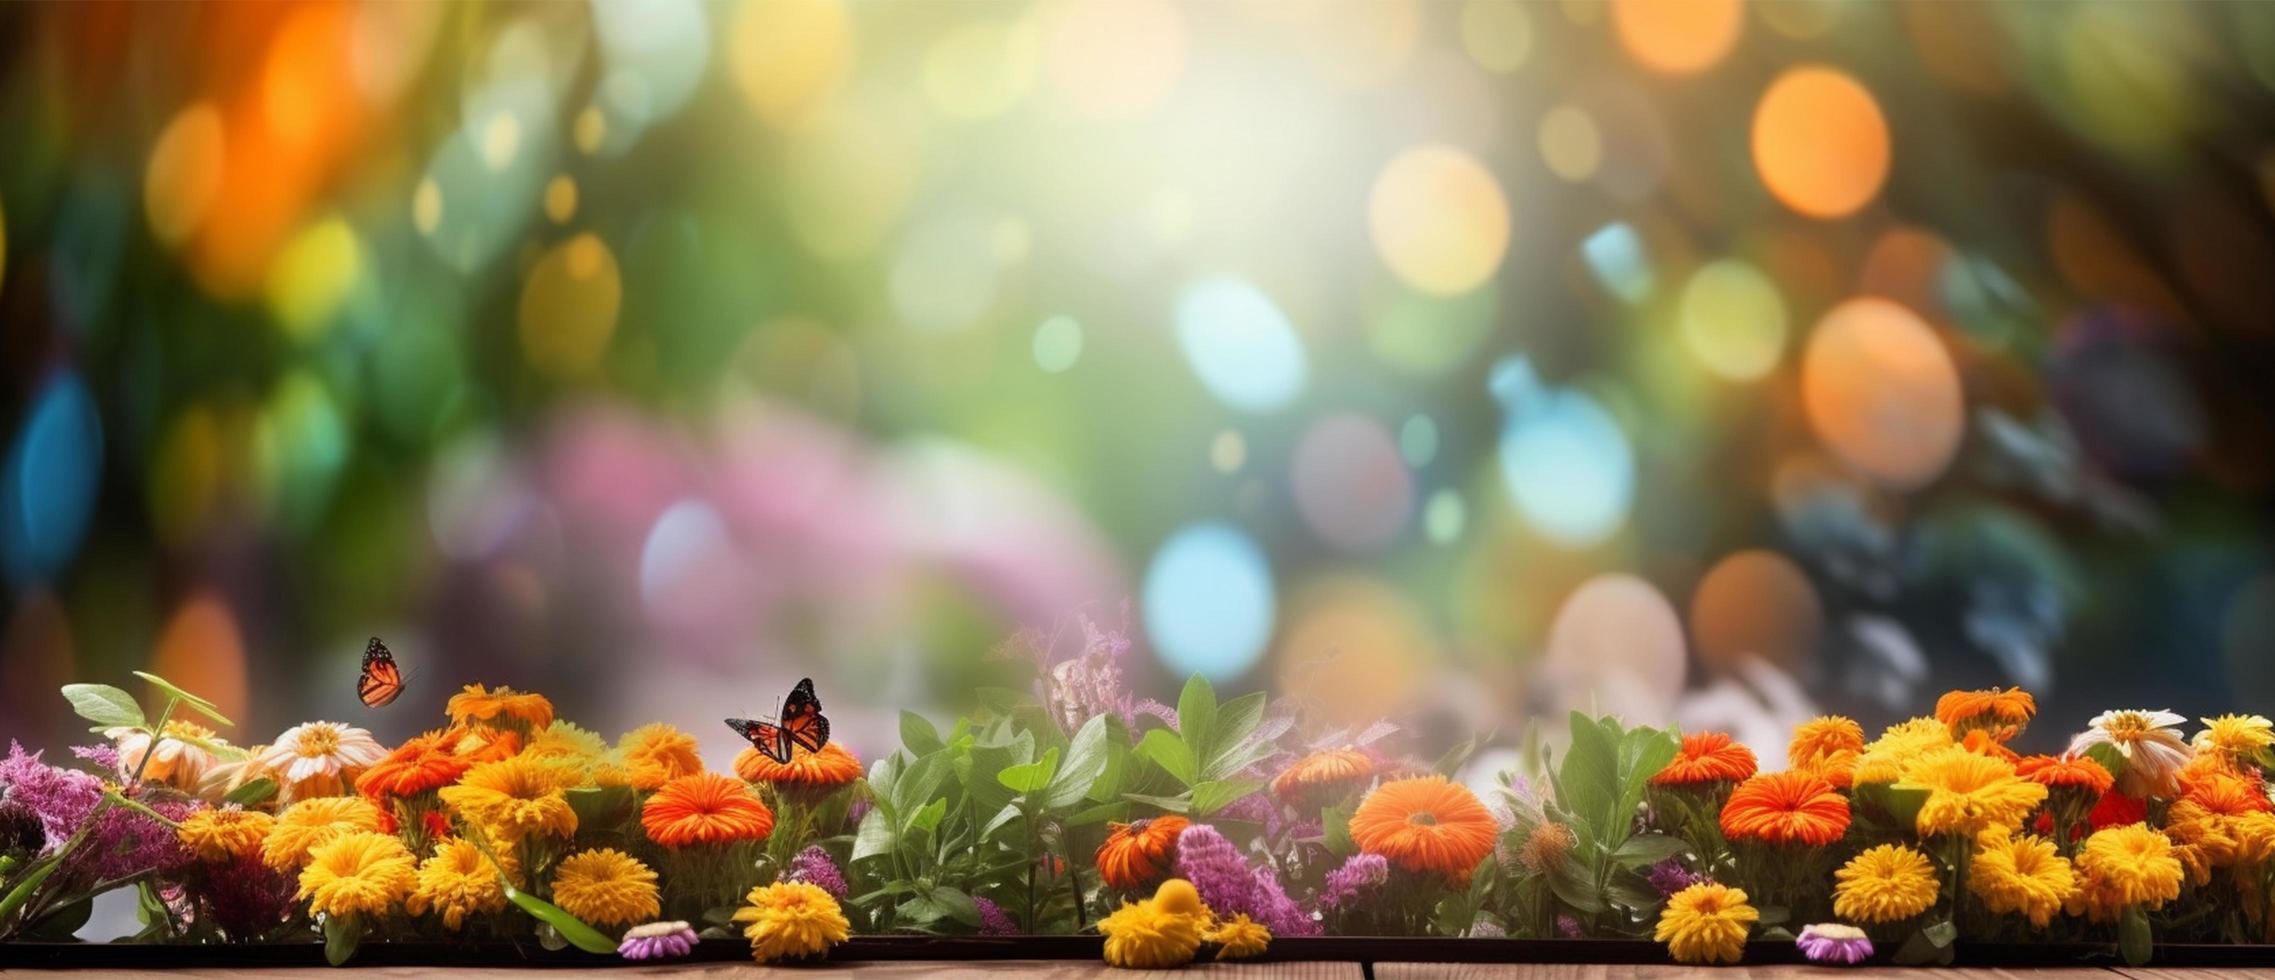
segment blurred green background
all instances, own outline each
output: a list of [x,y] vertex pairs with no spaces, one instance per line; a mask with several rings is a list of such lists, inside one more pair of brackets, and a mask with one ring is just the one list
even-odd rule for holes
[[[310,716],[355,721],[391,740],[432,724],[447,693],[470,680],[542,690],[594,728],[670,719],[726,747],[714,717],[764,711],[798,675],[815,675],[844,741],[882,751],[897,707],[949,710],[1018,672],[988,652],[1013,629],[1094,619],[1132,634],[1131,684],[1159,697],[1184,673],[1288,694],[1339,723],[1391,717],[1436,742],[1590,704],[1646,720],[1729,727],[1773,753],[1787,724],[1823,709],[1890,721],[1952,685],[2027,684],[2062,731],[2115,702],[2205,714],[2275,699],[2274,409],[2275,4],[1174,0],[17,4],[0,9],[0,554],[6,573],[0,735],[55,746],[73,730],[54,686],[152,668],[217,698],[251,744]],[[412,672],[404,701],[375,713],[352,698],[357,655],[376,633]]]

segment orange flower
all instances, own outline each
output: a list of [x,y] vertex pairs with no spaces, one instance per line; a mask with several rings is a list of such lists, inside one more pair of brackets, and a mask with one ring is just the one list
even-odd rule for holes
[[638,789],[654,789],[673,779],[693,775],[703,771],[697,740],[691,735],[667,723],[651,723],[626,733],[618,742],[617,749],[631,784]]
[[1721,811],[1720,824],[1724,835],[1732,840],[1756,839],[1775,844],[1798,843],[1810,846],[1824,846],[1841,839],[1850,822],[1849,803],[1825,780],[1808,772],[1788,771],[1756,775],[1737,786]]
[[455,727],[448,732],[452,752],[475,766],[517,756],[524,746],[521,736],[512,730]]
[[641,823],[651,841],[668,848],[764,839],[771,834],[775,816],[747,785],[737,780],[709,772],[700,772],[666,781],[643,805]]
[[2257,779],[2228,774],[2210,774],[2194,782],[2181,801],[2202,808],[2203,812],[2216,815],[2240,817],[2251,813],[2275,811],[2275,807],[2264,793]]
[[357,780],[356,788],[363,795],[377,801],[393,798],[416,796],[452,784],[473,766],[473,761],[454,753],[456,735],[439,731],[430,731],[406,741],[363,773]]
[[479,723],[492,727],[525,727],[531,730],[542,729],[550,725],[555,712],[549,700],[540,694],[515,692],[511,687],[500,687],[492,690],[476,683],[467,685],[447,702],[446,711],[456,725]]
[[818,752],[811,752],[801,747],[794,748],[791,762],[779,763],[754,748],[746,748],[734,760],[733,768],[737,775],[747,782],[829,789],[846,786],[864,775],[860,760],[836,742],[829,742]]
[[2034,755],[2020,758],[2016,763],[2016,774],[2052,789],[2063,788],[2081,788],[2096,796],[2109,792],[2114,782],[2114,776],[2108,769],[2086,757],[2066,755],[2061,756]]
[[1491,814],[1469,789],[1436,775],[1385,782],[1367,795],[1351,818],[1350,834],[1362,852],[1382,855],[1393,864],[1412,871],[1439,873],[1456,882],[1465,882],[1480,860],[1492,851],[1500,828]]
[[1097,851],[1095,861],[1105,884],[1126,891],[1136,891],[1150,886],[1167,873],[1173,861],[1178,837],[1190,822],[1181,816],[1161,816],[1127,823],[1114,823],[1106,840]]
[[1989,731],[1978,728],[1969,730],[1959,744],[1967,752],[2000,759],[2012,764],[2020,759],[2019,755],[2000,741]]
[[1758,768],[1754,754],[1745,746],[1735,743],[1726,732],[1706,732],[1684,736],[1677,756],[1649,780],[1655,785],[1688,785],[1717,782],[1736,782],[1754,775]]
[[2034,698],[2020,687],[2003,689],[1997,688],[1974,691],[1951,691],[1938,698],[1935,710],[1935,717],[1947,726],[1956,738],[1972,730],[1986,730],[1998,741],[2006,741],[2017,735],[2037,711]]
[[1270,787],[1273,794],[1285,800],[1300,803],[1330,801],[1353,789],[1375,774],[1376,766],[1372,757],[1352,749],[1331,749],[1312,753],[1291,764],[1273,780]]

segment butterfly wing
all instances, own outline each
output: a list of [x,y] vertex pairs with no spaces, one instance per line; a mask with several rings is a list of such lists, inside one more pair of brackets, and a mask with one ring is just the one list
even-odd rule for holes
[[801,680],[792,690],[784,702],[780,717],[780,727],[791,741],[811,752],[819,752],[829,739],[830,729],[828,721],[822,712],[810,678]]
[[728,718],[725,723],[760,752],[780,764],[786,764],[790,761],[792,744],[785,729],[775,725],[748,719]]
[[375,708],[386,706],[396,700],[403,691],[403,676],[391,652],[380,638],[372,636],[363,655],[357,688],[359,700],[368,707]]

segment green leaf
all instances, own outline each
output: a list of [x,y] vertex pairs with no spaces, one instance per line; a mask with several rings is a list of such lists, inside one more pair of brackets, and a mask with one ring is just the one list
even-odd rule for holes
[[351,960],[359,947],[363,932],[361,917],[352,916],[326,916],[323,928],[325,958],[332,967],[342,967]]
[[1197,761],[1209,759],[1217,710],[1217,702],[1212,685],[1203,677],[1197,674],[1189,678],[1180,695],[1177,706],[1178,716],[1177,733]]
[[903,746],[918,757],[943,749],[945,745],[933,723],[921,715],[904,709],[899,716],[899,731]]
[[858,826],[849,860],[855,863],[889,853],[897,842],[898,836],[885,812],[880,808],[873,808],[864,815]]
[[918,758],[901,773],[892,788],[892,805],[896,814],[906,818],[938,796],[950,773],[950,763],[945,753],[935,753]]
[[1048,785],[1057,772],[1059,760],[1058,750],[1054,748],[1045,752],[1042,758],[1034,762],[1007,767],[997,773],[997,782],[1014,793],[1023,795],[1036,793]]
[[980,835],[982,839],[988,839],[996,832],[1024,815],[1017,802],[1007,803],[981,828]]
[[1266,705],[1266,695],[1260,691],[1233,699],[1217,707],[1212,714],[1206,747],[1186,739],[1203,761],[1202,772],[1204,778],[1220,778],[1231,775],[1252,764],[1256,742],[1251,739],[1261,721]]
[[1900,787],[1890,783],[1872,783],[1855,786],[1851,794],[1884,814],[1900,829],[1908,831],[1916,825],[1918,814],[1930,794],[1926,789],[1914,787]]
[[2085,750],[2084,757],[2100,765],[2111,773],[2113,778],[2123,777],[2127,768],[2127,759],[2114,745],[2107,743],[2098,743]]
[[2119,951],[2125,963],[2130,966],[2140,966],[2145,964],[2153,957],[2154,941],[2150,923],[2138,904],[2127,907],[2119,922]]
[[1017,794],[1003,785],[997,777],[1004,769],[1034,761],[1033,736],[1022,730],[1013,737],[992,742],[984,740],[973,743],[965,757],[967,770],[959,775],[965,790],[978,805],[977,810],[992,811],[1010,801]]
[[936,799],[916,812],[910,823],[911,828],[929,833],[935,830],[940,824],[946,813],[947,803],[945,798]]
[[29,900],[40,884],[60,866],[62,855],[54,855],[45,859],[0,900],[0,921],[4,921]]
[[80,717],[105,727],[145,727],[147,722],[139,705],[129,693],[107,684],[65,684],[60,691]]
[[576,815],[579,829],[598,830],[627,824],[637,813],[637,799],[635,791],[630,786],[610,786],[606,787],[582,787],[567,789],[564,794]]
[[1147,731],[1136,746],[1134,752],[1138,757],[1150,760],[1166,771],[1182,785],[1189,786],[1199,781],[1198,764],[1190,748],[1177,734],[1169,730],[1156,728]]
[[1604,896],[1596,892],[1590,883],[1584,880],[1572,861],[1568,860],[1549,872],[1547,876],[1552,891],[1556,897],[1573,911],[1582,915],[1591,915],[1602,912],[1606,907]]
[[1955,942],[1958,936],[1957,926],[1953,920],[1945,919],[1930,924],[1922,930],[1922,936],[1930,943],[1939,947],[1948,946]]
[[257,778],[239,786],[225,795],[224,802],[246,807],[255,806],[269,799],[278,790],[278,785],[274,779],[265,776]]
[[1117,800],[1100,803],[1069,815],[1061,822],[1067,827],[1080,827],[1094,825],[1111,821],[1121,821],[1126,819],[1129,806],[1127,802]]
[[1330,852],[1339,858],[1346,858],[1357,853],[1356,846],[1350,835],[1349,826],[1353,808],[1347,805],[1325,807],[1321,813],[1323,842]]
[[1614,863],[1627,868],[1644,868],[1684,853],[1688,848],[1688,843],[1684,839],[1657,833],[1646,833],[1631,837],[1617,847],[1611,856]]
[[558,931],[569,943],[586,952],[607,955],[617,952],[618,943],[557,906],[516,889],[500,875],[507,898],[533,917]]
[[1125,800],[1171,813],[1183,815],[1192,811],[1193,803],[1190,793],[1166,796],[1131,793],[1124,793]]
[[73,942],[74,934],[90,920],[94,900],[89,897],[58,908],[44,915],[38,921],[25,925],[19,935],[20,939],[29,941],[62,942]]
[[134,675],[178,698],[187,706],[223,726],[234,727],[234,722],[218,712],[217,707],[214,702],[189,692],[154,674],[142,671],[134,671]]
[[969,894],[954,888],[943,886],[932,889],[928,896],[933,904],[944,912],[947,917],[965,925],[976,928],[980,922],[980,915],[975,902]]
[[1194,786],[1192,792],[1192,816],[1207,817],[1235,801],[1255,792],[1266,784],[1260,779],[1226,779],[1205,781]]
[[1648,789],[1649,780],[1662,770],[1679,752],[1679,739],[1671,733],[1647,727],[1639,727],[1619,737],[1621,792],[1604,842],[1616,846],[1626,840],[1633,824],[1633,816],[1641,804]]
[[1558,778],[1559,800],[1596,840],[1608,840],[1616,808],[1623,789],[1618,772],[1618,741],[1593,719],[1575,710],[1570,716],[1571,745],[1562,763]]
[[1079,729],[1069,744],[1064,763],[1043,789],[1042,804],[1054,810],[1071,806],[1089,797],[1093,786],[1106,774],[1110,757],[1107,715],[1099,715],[1091,718]]

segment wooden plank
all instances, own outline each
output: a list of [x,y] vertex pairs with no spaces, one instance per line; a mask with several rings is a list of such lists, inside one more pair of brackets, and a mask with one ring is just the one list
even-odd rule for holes
[[[1193,980],[1196,976],[1232,980],[1362,980],[1364,973],[1360,964],[1332,962],[1208,963],[1202,971],[1118,971],[1096,961],[994,961],[976,962],[902,961],[898,962],[832,963],[809,966],[762,968],[750,963],[701,963],[614,967],[597,970],[510,968],[453,968],[447,971],[452,980],[530,980],[584,973],[602,977],[645,976],[684,978],[691,980],[743,980],[754,977],[811,980],[816,974],[882,980],[941,978],[948,980]],[[0,977],[9,980],[50,980],[59,976],[143,978],[162,980],[252,977],[261,980],[342,980],[349,972],[319,967],[276,969],[226,969],[204,968],[133,971],[90,970],[78,971],[0,970]],[[426,980],[439,972],[429,967],[351,967],[353,977],[396,978],[403,980]]]
[[1451,964],[1377,963],[1372,966],[1375,980],[1664,980],[1668,978],[1709,976],[1717,980],[1816,980],[1837,976],[1856,976],[1867,972],[1942,980],[2118,980],[2111,972],[2096,968],[2002,969],[1835,968],[1792,965],[1719,967],[1706,974],[1696,968],[1672,965],[1572,964]]
[[2256,980],[2275,980],[2275,968],[2256,968],[2234,967],[2213,968],[2205,967],[2191,968],[2115,967],[2113,972],[2135,980],[2224,980],[2228,978],[2252,978]]

